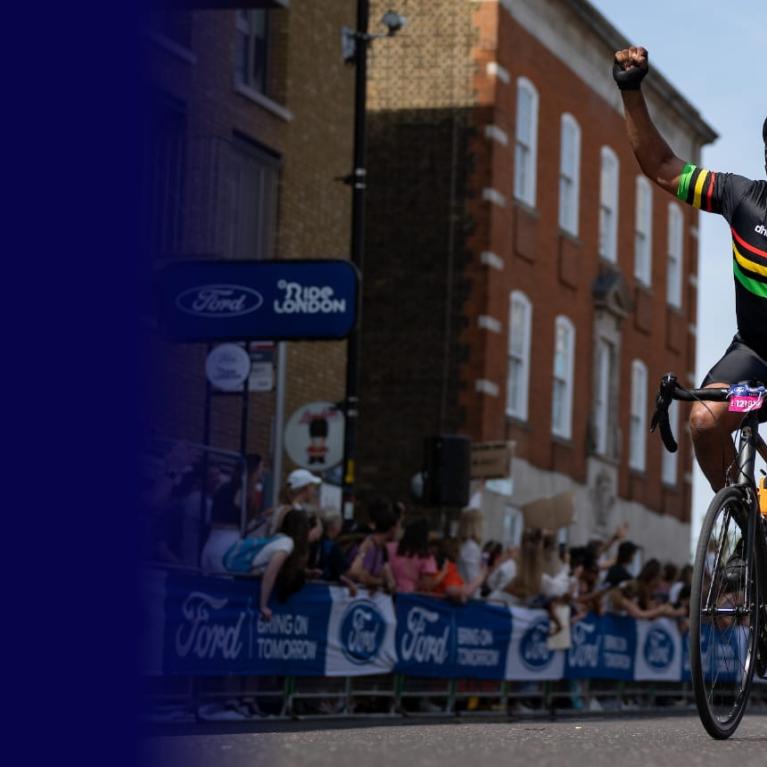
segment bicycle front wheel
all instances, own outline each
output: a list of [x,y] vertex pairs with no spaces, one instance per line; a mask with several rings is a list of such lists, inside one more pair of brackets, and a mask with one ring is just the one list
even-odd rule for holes
[[746,532],[751,509],[741,489],[729,486],[716,494],[705,516],[696,553],[690,604],[690,666],[697,708],[703,725],[711,736],[718,739],[728,738],[738,727],[747,705],[754,670],[758,632],[759,578],[757,573],[758,559],[746,544]]

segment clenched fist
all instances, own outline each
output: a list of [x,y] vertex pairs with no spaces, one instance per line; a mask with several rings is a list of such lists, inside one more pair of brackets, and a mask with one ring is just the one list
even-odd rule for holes
[[620,90],[639,90],[642,80],[649,70],[648,61],[648,51],[642,47],[632,47],[616,52],[614,57],[613,76]]

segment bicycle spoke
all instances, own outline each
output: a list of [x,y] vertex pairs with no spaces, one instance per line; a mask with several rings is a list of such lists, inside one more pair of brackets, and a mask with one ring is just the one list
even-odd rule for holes
[[747,512],[740,505],[740,500],[731,496],[732,500],[722,503],[707,515],[708,525],[698,556],[702,557],[698,569],[698,603],[691,606],[697,618],[697,647],[694,651],[699,665],[699,681],[707,715],[715,723],[714,729],[722,730],[737,724],[744,708],[750,682],[753,662],[754,628],[756,621],[756,587],[753,561],[747,550],[745,527]]

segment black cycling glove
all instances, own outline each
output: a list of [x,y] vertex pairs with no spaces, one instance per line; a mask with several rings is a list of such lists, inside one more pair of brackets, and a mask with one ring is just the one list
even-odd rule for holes
[[648,72],[648,67],[632,66],[629,70],[624,69],[622,65],[615,61],[613,67],[613,77],[620,90],[640,90],[641,82]]

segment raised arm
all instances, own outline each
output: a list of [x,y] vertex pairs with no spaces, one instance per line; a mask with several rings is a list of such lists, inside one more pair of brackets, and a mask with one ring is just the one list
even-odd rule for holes
[[624,107],[627,132],[630,144],[644,174],[669,193],[676,195],[685,163],[676,156],[658,130],[650,117],[641,87],[641,81],[649,70],[647,49],[640,47],[631,47],[615,53],[613,75],[621,91]]

